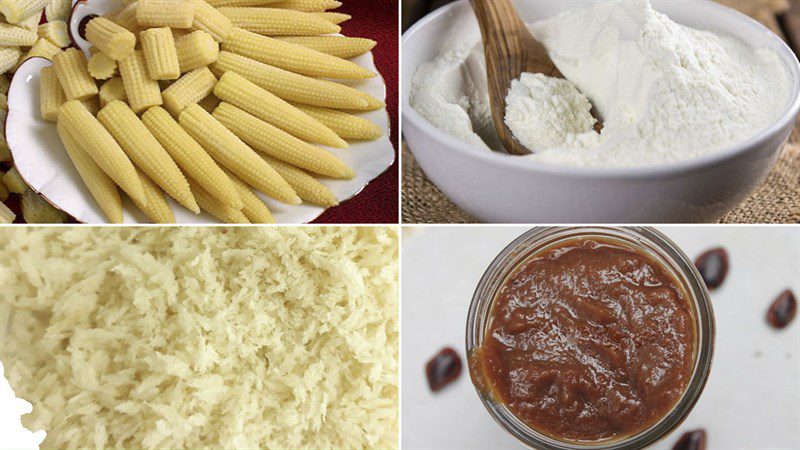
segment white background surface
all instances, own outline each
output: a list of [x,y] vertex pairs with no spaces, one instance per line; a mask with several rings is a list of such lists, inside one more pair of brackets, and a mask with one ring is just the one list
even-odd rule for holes
[[23,427],[20,421],[20,415],[31,411],[31,406],[28,402],[18,399],[16,399],[4,375],[2,363],[0,363],[0,449],[36,449],[45,435],[44,431],[40,431],[34,434]]
[[[670,449],[683,431],[703,427],[708,431],[708,449],[800,449],[800,321],[797,317],[785,330],[776,331],[766,325],[764,318],[767,306],[784,289],[791,288],[796,296],[800,291],[800,229],[795,227],[659,227],[692,258],[711,246],[721,245],[727,248],[731,263],[726,283],[711,293],[716,319],[717,332],[714,363],[709,381],[701,398],[684,424],[654,449]],[[404,227],[402,254],[402,348],[402,448],[524,448],[495,424],[480,402],[465,371],[456,383],[434,396],[427,387],[423,368],[428,359],[446,345],[453,347],[464,357],[466,314],[473,292],[486,267],[505,246],[525,231],[527,227]]]

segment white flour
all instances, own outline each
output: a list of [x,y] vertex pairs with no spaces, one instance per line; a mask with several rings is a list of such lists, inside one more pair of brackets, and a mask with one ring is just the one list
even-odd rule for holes
[[[756,49],[735,38],[681,26],[655,11],[646,0],[627,1],[613,0],[596,2],[530,26],[536,38],[543,43],[561,72],[596,108],[603,120],[603,135],[586,131],[587,121],[572,116],[585,108],[569,89],[562,86],[554,91],[557,99],[536,92],[525,99],[515,93],[506,118],[520,140],[538,152],[527,157],[542,162],[574,166],[621,167],[656,165],[695,158],[715,152],[748,139],[774,122],[787,106],[792,86],[787,67],[771,49]],[[459,46],[448,46],[440,57],[419,67],[412,84],[411,105],[435,125],[453,135],[474,143],[485,149],[502,149],[493,130],[489,107],[480,37],[477,33],[461,39]],[[540,81],[546,89],[554,82],[545,78]],[[531,81],[522,79],[523,87]]]

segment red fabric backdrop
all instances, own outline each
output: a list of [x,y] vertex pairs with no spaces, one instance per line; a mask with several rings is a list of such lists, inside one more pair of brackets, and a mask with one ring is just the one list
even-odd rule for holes
[[[342,34],[349,36],[371,38],[379,43],[373,51],[377,66],[387,85],[387,107],[391,122],[391,140],[397,156],[398,140],[398,51],[399,47],[398,16],[398,0],[341,0],[344,5],[336,11],[350,14],[353,18],[342,25]],[[395,162],[388,170],[368,185],[360,194],[337,207],[329,209],[313,223],[399,223],[398,182],[398,164],[396,156]]]

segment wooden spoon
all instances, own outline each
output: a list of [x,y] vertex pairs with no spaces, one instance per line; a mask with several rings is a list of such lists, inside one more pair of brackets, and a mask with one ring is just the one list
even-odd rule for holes
[[540,73],[550,77],[564,78],[547,53],[543,45],[535,39],[519,16],[511,0],[470,0],[477,17],[483,39],[487,71],[489,97],[492,111],[493,121],[499,137],[508,152],[515,155],[530,155],[531,151],[519,143],[505,123],[506,99],[512,81],[519,78],[523,72]]

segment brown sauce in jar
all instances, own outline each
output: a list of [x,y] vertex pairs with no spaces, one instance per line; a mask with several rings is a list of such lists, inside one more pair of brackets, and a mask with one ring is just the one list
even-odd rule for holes
[[695,356],[695,333],[693,315],[687,292],[667,268],[643,252],[618,241],[589,237],[571,239],[532,255],[518,265],[503,283],[496,297],[483,343],[470,357],[470,369],[474,384],[498,402],[505,404],[516,417],[536,431],[562,441],[583,442],[614,440],[634,435],[657,422],[675,406],[690,382]]

